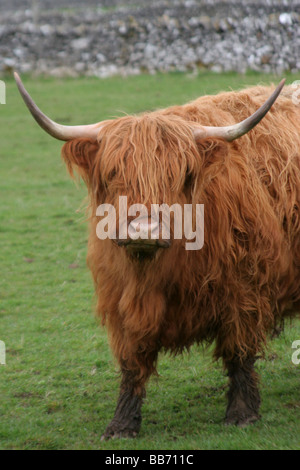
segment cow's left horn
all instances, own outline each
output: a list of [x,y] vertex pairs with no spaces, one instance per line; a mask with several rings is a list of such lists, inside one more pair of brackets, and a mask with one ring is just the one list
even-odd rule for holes
[[272,94],[262,106],[253,114],[244,120],[236,124],[228,126],[222,127],[199,126],[193,128],[194,135],[196,139],[200,139],[208,137],[216,137],[223,138],[228,141],[232,141],[240,137],[248,132],[258,124],[270,109],[276,100],[280,93],[285,83],[285,79],[283,79]]
[[15,71],[14,75],[18,88],[23,99],[26,105],[34,118],[41,127],[49,134],[53,137],[60,140],[67,141],[76,138],[88,138],[94,140],[96,140],[99,132],[102,126],[101,122],[94,124],[89,125],[67,126],[59,124],[53,121],[42,112],[37,106],[26,90],[18,74]]

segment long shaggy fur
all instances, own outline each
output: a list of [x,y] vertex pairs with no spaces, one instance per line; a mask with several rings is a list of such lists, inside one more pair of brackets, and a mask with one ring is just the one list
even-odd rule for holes
[[[135,116],[126,116],[106,123],[99,135],[97,144],[86,140],[74,140],[64,145],[63,156],[70,170],[75,166],[88,185],[91,211],[88,263],[93,275],[97,297],[97,311],[108,328],[112,348],[122,368],[130,370],[138,376],[137,391],[142,388],[149,375],[156,370],[157,353],[161,350],[169,350],[176,353],[196,342],[215,342],[215,358],[223,358],[225,364],[236,358],[255,357],[263,348],[268,334],[287,315],[295,315],[296,304],[300,305],[300,108],[293,104],[288,86],[263,120],[248,134],[231,143],[216,138],[194,141],[191,122],[213,126],[231,125],[246,118],[262,105],[272,92],[272,88],[259,86],[241,91],[202,97],[186,105]],[[124,248],[120,248],[110,240],[99,240],[96,235],[96,226],[99,220],[95,215],[97,205],[106,202],[118,207],[119,195],[128,195],[128,205],[135,203],[205,204],[205,243],[200,251],[185,251],[185,240],[174,240],[170,249],[158,250],[155,259],[138,262],[131,259]]]

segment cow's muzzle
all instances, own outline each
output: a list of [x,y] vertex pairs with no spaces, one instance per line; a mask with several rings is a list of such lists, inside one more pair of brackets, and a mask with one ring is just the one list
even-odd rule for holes
[[143,254],[153,254],[160,248],[167,248],[171,246],[171,242],[170,239],[161,239],[161,224],[156,221],[151,221],[147,218],[133,220],[129,223],[127,232],[129,236],[125,239],[118,238],[116,241],[118,246],[122,247],[122,246],[126,247],[127,251],[134,255]]

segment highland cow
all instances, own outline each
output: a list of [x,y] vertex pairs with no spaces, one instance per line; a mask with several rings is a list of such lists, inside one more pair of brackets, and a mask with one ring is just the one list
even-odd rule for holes
[[[185,105],[83,126],[63,126],[46,117],[34,103],[16,73],[16,81],[27,106],[41,127],[52,136],[65,142],[61,153],[71,174],[76,170],[87,184],[90,203],[90,232],[88,248],[88,264],[93,275],[97,299],[97,312],[108,329],[112,349],[119,363],[122,377],[119,397],[114,417],[102,437],[137,436],[141,423],[141,408],[147,380],[156,370],[159,351],[181,352],[195,343],[214,344],[214,358],[221,358],[229,376],[229,385],[226,423],[244,425],[258,420],[260,400],[257,375],[254,370],[255,359],[263,352],[267,339],[286,316],[295,316],[300,304],[300,107],[293,104],[291,87],[284,87],[284,80],[277,88],[258,86],[238,92],[226,92],[213,96],[204,96]],[[100,219],[96,214],[98,205],[105,203],[115,206],[118,218],[118,198],[127,195],[128,204],[140,203],[148,207],[152,204],[203,204],[205,209],[204,242],[201,250],[185,250],[186,240],[173,237],[173,227],[168,238],[120,238],[117,226],[116,239],[99,240],[95,230]],[[139,229],[147,233],[151,223],[145,218],[139,221]],[[128,228],[132,228],[133,219],[128,218]],[[160,235],[161,223],[156,227]]]

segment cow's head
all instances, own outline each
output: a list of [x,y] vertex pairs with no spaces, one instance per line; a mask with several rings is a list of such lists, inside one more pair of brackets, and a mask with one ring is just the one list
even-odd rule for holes
[[[137,116],[126,116],[115,120],[103,121],[92,125],[65,126],[52,121],[39,109],[25,89],[17,73],[15,78],[21,94],[28,108],[39,125],[49,134],[59,140],[66,141],[62,153],[71,173],[75,167],[87,184],[90,193],[92,209],[95,215],[100,205],[104,211],[104,204],[108,204],[116,210],[113,214],[117,222],[114,241],[117,245],[126,247],[129,254],[142,258],[151,257],[160,248],[168,248],[171,244],[173,227],[168,237],[163,236],[163,221],[161,217],[153,218],[152,206],[166,204],[169,208],[175,204],[182,206],[190,202],[204,160],[199,157],[200,144],[210,138],[215,142],[221,140],[231,142],[250,131],[267,113],[283,88],[284,79],[265,103],[253,114],[243,121],[233,125],[222,127],[209,127],[185,121],[178,116],[160,112],[154,112]],[[126,195],[126,220],[119,204]],[[135,205],[132,213],[128,211],[135,204],[142,204],[145,210],[140,212]],[[100,209],[99,216],[104,216]]]

